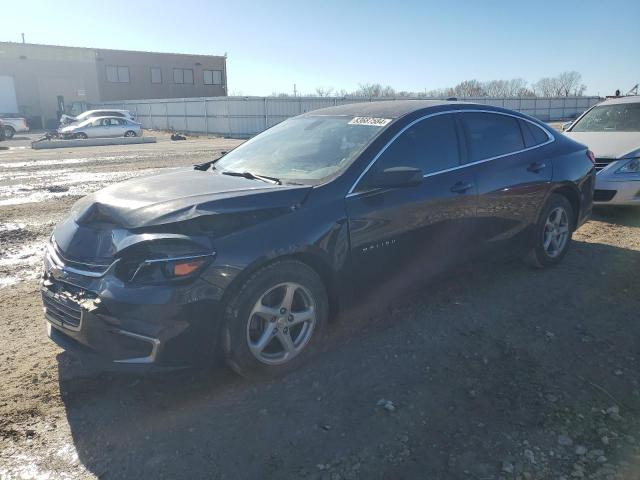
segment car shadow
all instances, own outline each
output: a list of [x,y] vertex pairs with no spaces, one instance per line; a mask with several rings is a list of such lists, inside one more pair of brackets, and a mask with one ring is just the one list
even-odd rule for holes
[[[59,386],[74,444],[81,463],[98,478],[416,478],[497,478],[501,459],[525,449],[518,439],[528,438],[527,448],[557,449],[557,432],[566,430],[582,416],[579,432],[567,432],[588,446],[599,444],[598,430],[589,423],[596,412],[617,402],[629,430],[640,424],[640,399],[633,393],[637,386],[640,296],[636,295],[640,251],[576,241],[562,264],[550,270],[531,270],[518,262],[496,263],[483,260],[465,264],[426,283],[415,277],[414,289],[386,304],[345,314],[331,327],[322,352],[300,369],[278,380],[247,382],[223,368],[138,377],[87,370],[65,352],[58,356]],[[637,461],[620,449],[607,454],[611,465],[624,460],[638,469]],[[561,454],[550,459],[558,470],[575,462]],[[617,432],[627,427],[613,422]]]
[[594,208],[592,219],[629,227],[640,227],[640,207],[628,206],[598,206]]

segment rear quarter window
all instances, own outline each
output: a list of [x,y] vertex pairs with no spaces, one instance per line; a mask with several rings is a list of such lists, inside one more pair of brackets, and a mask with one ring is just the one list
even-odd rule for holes
[[519,120],[526,147],[532,147],[547,142],[549,138],[546,132],[541,128],[527,121],[523,120]]
[[464,113],[460,115],[464,128],[468,153],[468,162],[474,162],[516,152],[525,148],[524,141],[518,121],[515,117],[500,114],[477,112],[479,113]]

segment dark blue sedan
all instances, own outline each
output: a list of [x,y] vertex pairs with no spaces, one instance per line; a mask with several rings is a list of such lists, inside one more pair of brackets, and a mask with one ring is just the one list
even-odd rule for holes
[[251,139],[218,160],[116,184],[79,200],[53,233],[45,261],[42,294],[50,337],[63,347],[114,365],[129,367],[178,367],[207,364],[220,351],[235,370],[246,376],[274,376],[299,365],[320,342],[329,317],[354,305],[393,298],[414,281],[429,278],[450,264],[493,249],[521,255],[536,267],[550,267],[560,262],[570,248],[572,232],[590,217],[594,185],[594,157],[590,151],[535,119],[513,111],[470,103],[441,101],[386,101],[345,105],[314,111],[285,121]]

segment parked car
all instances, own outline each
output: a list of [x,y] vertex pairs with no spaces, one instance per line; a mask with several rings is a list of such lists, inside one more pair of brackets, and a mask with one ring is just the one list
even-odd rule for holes
[[625,205],[640,205],[640,96],[629,96],[606,100],[589,109],[574,122],[565,126],[565,136],[585,144],[594,152],[596,159],[596,188],[593,200],[598,204]]
[[134,116],[129,110],[107,109],[99,109],[97,110],[90,110],[82,113],[75,117],[64,114],[61,117],[60,121],[61,127],[69,125],[76,125],[85,121],[91,118],[104,117],[116,117],[131,120],[135,120]]
[[119,117],[100,117],[94,118],[92,117],[78,124],[73,124],[60,129],[59,132],[63,138],[76,138],[80,139],[110,137],[134,137],[142,135],[141,125],[131,120]]
[[0,118],[0,141],[6,140],[5,139],[5,135],[4,124],[2,120]]
[[372,292],[397,294],[409,269],[424,279],[442,266],[491,249],[512,249],[537,267],[550,267],[561,261],[569,248],[572,232],[591,215],[595,165],[587,149],[529,116],[490,106],[441,101],[392,101],[344,105],[310,112],[282,122],[214,161],[112,185],[76,202],[68,216],[55,227],[45,258],[42,293],[50,339],[67,349],[120,366],[175,367],[206,364],[218,348],[235,371],[253,377],[277,375],[299,365],[321,341],[329,316],[345,310]]
[[18,132],[28,132],[29,128],[26,119],[18,117],[2,117],[4,134],[6,139],[11,139]]

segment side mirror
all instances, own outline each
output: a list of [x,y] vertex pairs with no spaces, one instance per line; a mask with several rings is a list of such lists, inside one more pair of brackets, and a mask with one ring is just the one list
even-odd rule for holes
[[368,183],[369,187],[386,188],[414,186],[421,184],[423,180],[423,173],[421,169],[410,167],[401,167],[388,168],[374,174]]
[[565,131],[569,129],[573,123],[573,122],[570,121],[570,122],[563,123],[561,127],[562,131]]

